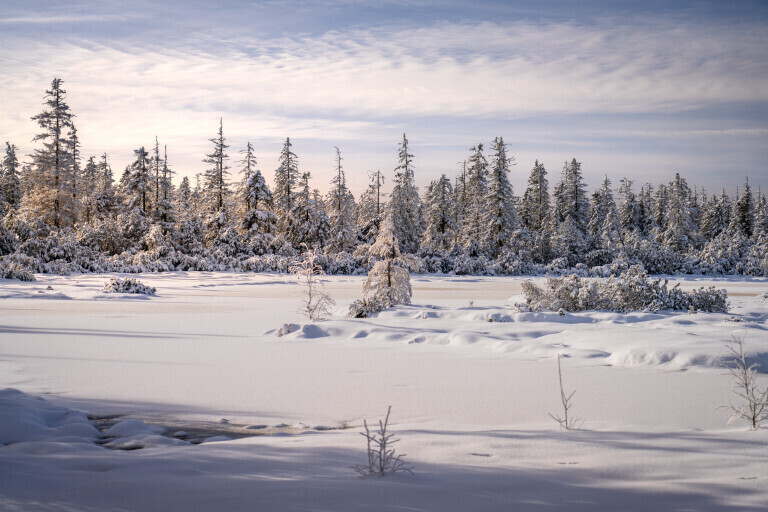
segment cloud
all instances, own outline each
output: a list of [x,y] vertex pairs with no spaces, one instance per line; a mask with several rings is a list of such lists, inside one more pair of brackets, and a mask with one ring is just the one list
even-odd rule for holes
[[[738,25],[714,20],[688,23],[648,18],[627,20],[604,19],[591,22],[439,23],[424,27],[397,26],[327,32],[317,37],[298,36],[267,39],[240,37],[226,38],[173,32],[165,39],[91,39],[73,36],[54,44],[7,37],[0,58],[4,68],[14,70],[13,76],[0,77],[0,89],[4,97],[0,113],[8,122],[6,135],[32,139],[29,117],[39,111],[42,92],[54,76],[64,77],[74,111],[82,120],[80,137],[101,151],[126,151],[159,135],[176,151],[201,155],[220,115],[224,117],[226,131],[236,140],[269,136],[273,142],[288,137],[333,141],[382,141],[412,125],[426,122],[436,128],[446,119],[454,125],[515,123],[558,116],[672,114],[732,104],[768,102],[768,34],[758,22]],[[700,127],[700,134],[682,126],[648,131],[625,129],[621,137],[650,137],[661,132],[672,137],[716,136],[708,132],[721,129],[730,137],[764,136],[764,129],[750,126]],[[559,132],[557,125],[539,130],[555,141],[596,144],[576,134]],[[452,135],[473,144],[479,136],[456,131]],[[196,156],[187,165],[200,167]]]

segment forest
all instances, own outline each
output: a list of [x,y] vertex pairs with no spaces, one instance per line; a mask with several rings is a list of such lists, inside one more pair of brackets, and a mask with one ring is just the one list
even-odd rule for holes
[[[84,156],[61,78],[55,78],[44,95],[44,109],[30,119],[39,126],[34,153],[26,157],[8,140],[0,169],[0,277],[30,279],[33,273],[68,274],[74,272],[159,272],[177,270],[286,271],[306,247],[318,250],[318,262],[328,274],[365,274],[378,258],[371,250],[385,216],[391,220],[401,253],[406,254],[411,273],[514,275],[572,272],[582,275],[613,276],[637,264],[652,274],[711,274],[768,275],[768,207],[764,191],[753,191],[747,178],[733,197],[725,193],[708,193],[677,174],[667,183],[637,185],[624,177],[615,188],[608,177],[590,194],[576,157],[565,163],[552,189],[544,163],[534,162],[524,192],[515,196],[508,176],[514,161],[502,137],[472,147],[457,176],[441,175],[421,193],[415,183],[415,159],[405,133],[400,141],[392,175],[371,172],[368,188],[356,199],[347,187],[341,151],[336,147],[335,174],[325,195],[312,185],[309,172],[302,170],[289,138],[284,141],[271,186],[258,166],[252,143],[239,150],[227,144],[222,120],[202,160],[207,168],[192,181],[186,176],[174,184],[174,171],[159,140],[135,150],[132,162],[116,177],[107,154]],[[391,194],[383,193],[385,180],[391,182]]]

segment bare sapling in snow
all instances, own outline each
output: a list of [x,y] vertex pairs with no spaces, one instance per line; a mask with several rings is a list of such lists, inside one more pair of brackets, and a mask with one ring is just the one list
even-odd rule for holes
[[324,292],[324,286],[319,277],[326,275],[321,266],[317,262],[318,253],[316,249],[310,249],[304,244],[306,250],[302,255],[302,259],[295,262],[289,268],[290,273],[300,281],[304,289],[305,297],[300,308],[300,312],[311,320],[321,319],[331,315],[335,302],[329,295]]
[[353,466],[353,469],[363,476],[373,475],[384,476],[391,473],[404,472],[412,474],[412,466],[403,460],[404,454],[397,454],[392,446],[400,440],[398,439],[393,439],[394,434],[388,432],[388,424],[391,411],[391,406],[389,406],[385,421],[379,420],[379,424],[378,429],[372,430],[368,425],[366,420],[364,420],[364,426],[365,432],[360,434],[366,438],[367,448],[367,464]]
[[562,415],[555,415],[548,413],[550,417],[556,421],[560,426],[562,430],[578,430],[584,420],[573,416],[571,410],[573,406],[573,397],[576,391],[566,394],[563,384],[561,365],[561,354],[558,354],[557,364],[558,368],[559,385],[561,398],[562,408],[563,408]]
[[726,363],[733,386],[733,392],[741,399],[738,405],[730,404],[724,407],[732,413],[728,423],[732,423],[737,420],[742,419],[747,421],[753,430],[761,427],[762,423],[768,420],[768,386],[761,390],[758,385],[757,363],[748,364],[745,352],[744,341],[746,337],[746,333],[740,337],[732,336],[731,344],[726,346],[732,359]]
[[112,277],[104,285],[102,289],[102,293],[126,293],[131,294],[156,295],[156,289],[144,284],[136,279],[132,278],[127,278],[123,279]]

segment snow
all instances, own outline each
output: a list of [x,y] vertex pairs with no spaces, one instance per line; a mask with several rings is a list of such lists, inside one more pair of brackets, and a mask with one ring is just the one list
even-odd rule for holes
[[[325,291],[338,302],[333,318],[312,324],[299,314],[301,290],[287,274],[173,273],[138,276],[158,294],[137,302],[132,295],[101,293],[105,275],[37,276],[34,282],[0,280],[0,510],[154,511],[229,510],[661,510],[763,510],[768,495],[767,430],[748,431],[745,423],[727,425],[728,411],[718,408],[736,399],[722,366],[730,336],[745,334],[750,359],[768,368],[768,302],[757,296],[768,289],[766,278],[682,278],[685,290],[711,285],[728,290],[732,308],[725,314],[557,312],[517,313],[511,306],[520,291],[521,278],[412,276],[413,305],[391,308],[369,319],[346,318],[347,305],[361,296],[364,277],[332,276],[325,278]],[[375,478],[360,478],[350,467],[366,462],[361,422],[382,419],[392,404],[391,428],[415,473]],[[581,431],[561,432],[547,414],[560,412],[556,356],[561,353],[565,389],[574,391],[574,413],[585,420]]]

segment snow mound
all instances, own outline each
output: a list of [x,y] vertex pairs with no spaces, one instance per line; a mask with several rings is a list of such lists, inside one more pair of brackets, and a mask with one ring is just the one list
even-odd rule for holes
[[0,445],[7,445],[16,443],[29,442],[50,441],[80,439],[82,443],[95,440],[99,434],[98,430],[93,426],[84,413],[53,405],[42,398],[28,395],[11,387],[0,391]]

